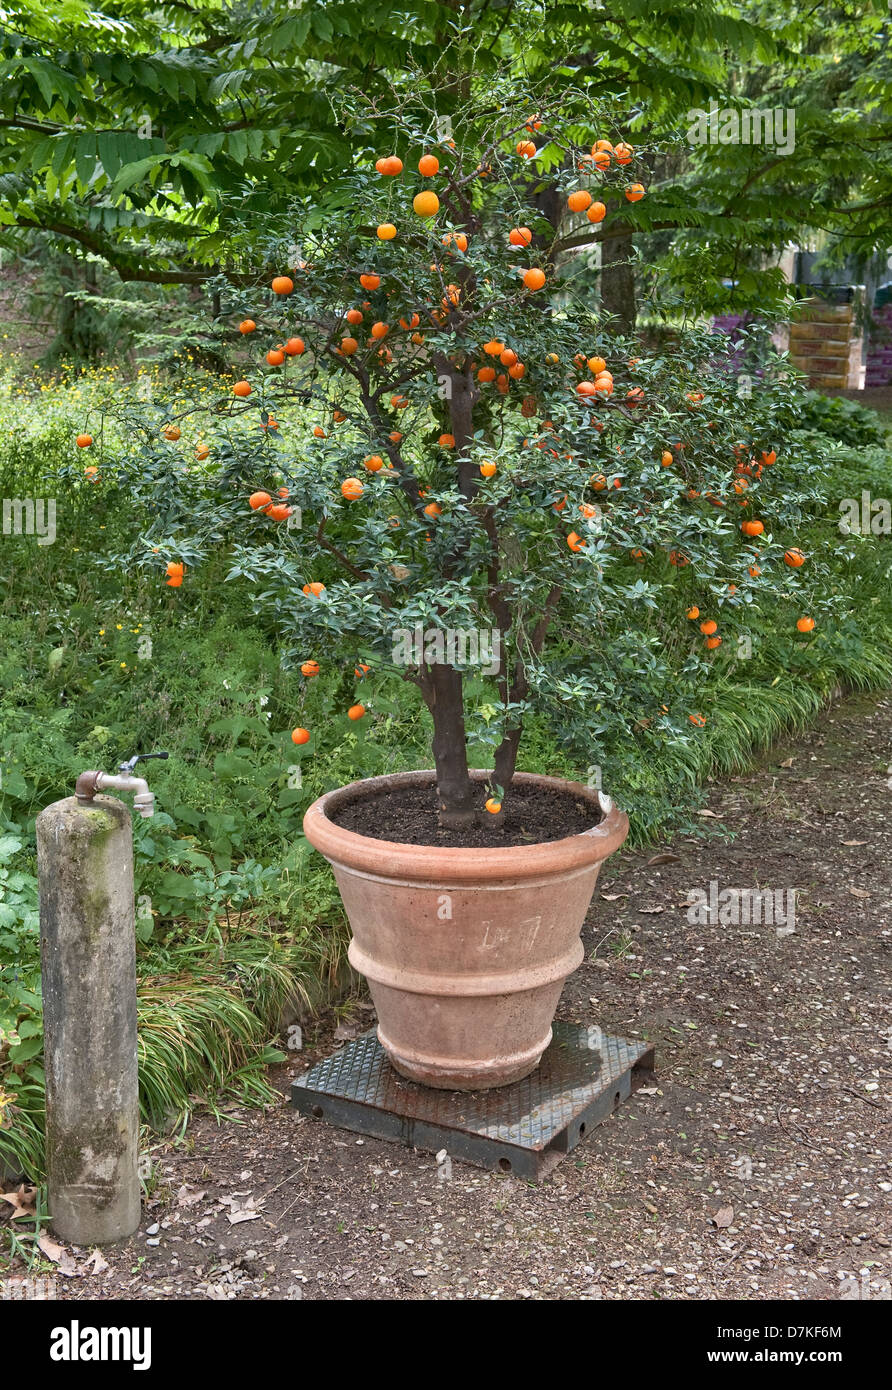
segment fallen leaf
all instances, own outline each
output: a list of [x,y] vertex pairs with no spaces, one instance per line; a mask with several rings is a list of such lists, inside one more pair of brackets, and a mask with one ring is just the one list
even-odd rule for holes
[[54,1263],[58,1262],[65,1252],[65,1248],[52,1240],[49,1236],[44,1234],[39,1237],[36,1243],[38,1247],[48,1259]]
[[354,1040],[358,1034],[358,1030],[355,1026],[348,1024],[342,1023],[337,1026],[334,1032],[334,1039],[338,1041]]
[[628,893],[621,893],[613,894],[601,893],[600,896],[602,900],[609,901],[616,901],[629,896]]
[[34,1218],[36,1215],[35,1204],[37,1188],[23,1182],[15,1192],[0,1194],[0,1199],[12,1205],[15,1210],[10,1219],[14,1220]]
[[734,1219],[734,1210],[732,1206],[723,1206],[712,1217],[713,1224],[719,1229],[730,1227]]
[[697,812],[698,817],[720,819],[720,815],[708,809],[702,809]]
[[867,899],[871,897],[870,891],[853,887],[850,887],[849,892],[852,895],[860,899]]
[[657,907],[643,908],[639,908],[639,913],[643,915],[653,915],[662,913],[665,909],[661,906],[655,906]]
[[795,758],[791,757],[786,760],[782,761],[779,765],[781,768],[786,769],[792,768],[794,763],[794,759]]
[[870,842],[867,841],[853,840],[847,840],[840,843],[847,847],[858,847],[866,845]]
[[669,852],[661,852],[651,857],[647,862],[648,866],[672,863],[678,863],[682,862],[680,856]]
[[195,1190],[184,1184],[177,1192],[177,1203],[178,1207],[189,1207],[194,1205],[201,1201],[207,1194],[206,1190]]
[[97,1247],[84,1264],[83,1268],[90,1271],[94,1275],[102,1274],[110,1268],[108,1261],[106,1261],[101,1251]]

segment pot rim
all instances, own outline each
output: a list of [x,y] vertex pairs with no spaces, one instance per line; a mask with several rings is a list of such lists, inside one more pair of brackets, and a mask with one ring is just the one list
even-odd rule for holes
[[[607,799],[606,809],[600,792],[575,781],[539,774],[515,772],[514,781],[548,787],[588,801],[601,812],[602,821],[588,829],[560,839],[504,848],[453,847],[408,844],[378,839],[343,828],[330,819],[329,811],[380,791],[429,784],[435,779],[435,771],[423,769],[358,780],[326,793],[313,802],[304,815],[303,828],[310,843],[335,865],[385,878],[457,883],[485,883],[497,880],[525,880],[587,868],[611,856],[625,840],[629,827],[628,816]],[[486,770],[471,770],[472,780],[485,781],[490,775]]]

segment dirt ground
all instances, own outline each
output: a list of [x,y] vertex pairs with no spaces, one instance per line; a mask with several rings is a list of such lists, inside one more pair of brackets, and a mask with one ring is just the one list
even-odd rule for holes
[[[453,1161],[451,1181],[439,1180],[435,1157],[296,1117],[289,1105],[194,1122],[183,1143],[157,1152],[157,1181],[137,1237],[87,1263],[88,1252],[74,1252],[57,1284],[62,1299],[252,1299],[821,1300],[886,1295],[891,1278],[888,1072],[890,1031],[887,958],[892,920],[892,699],[856,698],[834,706],[813,732],[778,744],[751,773],[711,786],[703,839],[683,838],[647,853],[622,855],[598,887],[584,935],[588,959],[564,989],[559,1016],[656,1043],[656,1078],[598,1127],[539,1185]],[[724,888],[796,890],[795,925],[697,924],[688,904],[712,883]],[[350,1018],[325,1018],[278,1076],[281,1086],[374,1021],[370,1005],[357,1003]]]

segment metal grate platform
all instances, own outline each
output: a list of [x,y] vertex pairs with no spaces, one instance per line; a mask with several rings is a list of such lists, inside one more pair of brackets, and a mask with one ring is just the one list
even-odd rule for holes
[[302,1114],[328,1120],[339,1127],[433,1152],[445,1149],[451,1157],[528,1178],[540,1178],[640,1085],[653,1068],[653,1049],[647,1044],[607,1035],[597,1028],[555,1021],[553,1039],[535,1073],[511,1085],[484,1092],[449,1092],[424,1087],[400,1077],[389,1063],[372,1029],[317,1065],[292,1083],[292,1105]]

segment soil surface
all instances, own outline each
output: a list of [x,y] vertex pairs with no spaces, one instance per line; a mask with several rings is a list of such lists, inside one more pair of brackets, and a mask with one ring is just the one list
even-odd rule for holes
[[[892,1277],[890,1230],[888,951],[892,926],[892,697],[851,699],[824,714],[816,731],[780,742],[752,772],[710,787],[702,838],[681,838],[659,850],[615,856],[599,883],[584,933],[586,960],[564,989],[560,1017],[655,1042],[656,1077],[596,1128],[539,1185],[453,1161],[448,1181],[433,1156],[294,1116],[285,1095],[289,1080],[374,1023],[372,1006],[360,997],[305,1032],[303,1049],[275,1073],[284,1095],[279,1107],[196,1119],[182,1141],[156,1148],[154,1186],[137,1236],[100,1254],[69,1250],[58,1263],[57,1296],[68,1300],[141,1299],[825,1300],[882,1295]],[[729,911],[727,889],[796,891],[795,918],[783,909],[768,926]],[[697,921],[715,882],[721,921]]]
[[462,831],[442,829],[438,823],[438,799],[436,787],[408,787],[355,800],[333,812],[330,819],[343,828],[372,838],[399,843],[457,848],[500,848],[524,846],[557,840],[579,833],[599,824],[601,813],[590,804],[562,793],[517,783],[504,803],[504,813],[497,818],[485,810],[484,803],[490,793],[482,788],[475,790],[479,805],[479,824]]

